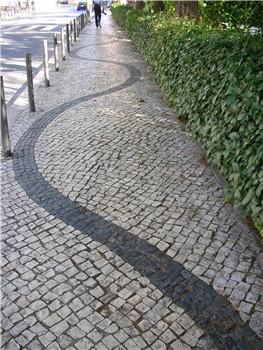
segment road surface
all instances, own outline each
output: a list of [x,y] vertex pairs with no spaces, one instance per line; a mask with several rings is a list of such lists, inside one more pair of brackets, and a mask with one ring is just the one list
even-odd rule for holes
[[26,83],[25,57],[26,53],[32,53],[33,69],[34,76],[41,70],[42,66],[43,39],[47,39],[49,46],[49,55],[53,50],[53,34],[59,32],[61,27],[67,23],[73,18],[81,13],[76,10],[76,6],[69,6],[59,6],[52,8],[45,12],[28,15],[18,18],[2,22],[1,25],[1,74],[4,78],[6,101],[8,107],[14,106],[18,107],[26,101],[19,101],[19,98],[27,86]]

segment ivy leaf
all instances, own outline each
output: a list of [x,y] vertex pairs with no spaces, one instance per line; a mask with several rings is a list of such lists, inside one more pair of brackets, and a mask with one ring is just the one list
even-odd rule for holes
[[230,139],[234,140],[232,141],[238,140],[240,136],[239,135],[237,132],[234,132],[230,133],[229,137],[230,135]]
[[245,205],[246,205],[250,202],[254,195],[254,193],[253,189],[249,189],[249,190],[246,195],[244,199],[242,200],[242,204]]

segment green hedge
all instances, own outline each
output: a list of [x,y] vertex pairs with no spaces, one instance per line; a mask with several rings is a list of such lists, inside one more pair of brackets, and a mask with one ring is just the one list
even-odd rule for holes
[[209,160],[220,169],[227,179],[229,184],[226,189],[226,199],[232,201],[235,205],[243,208],[248,215],[252,217],[258,228],[262,231],[263,225],[263,34],[258,34],[253,36],[240,32],[221,31],[205,28],[189,22],[181,22],[173,16],[169,16],[165,14],[150,16],[126,6],[117,6],[112,9],[113,16],[119,24],[125,28],[141,53],[152,68],[156,79],[170,103],[190,125],[194,137],[205,146]]

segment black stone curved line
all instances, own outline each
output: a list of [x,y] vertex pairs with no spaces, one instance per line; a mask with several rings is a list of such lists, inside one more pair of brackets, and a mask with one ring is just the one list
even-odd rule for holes
[[130,71],[130,78],[119,85],[102,92],[87,95],[66,103],[46,113],[31,126],[23,135],[15,147],[13,166],[16,180],[25,191],[28,197],[55,217],[90,237],[96,241],[106,245],[111,251],[118,255],[126,262],[133,266],[135,270],[149,279],[152,284],[170,298],[175,304],[184,309],[191,319],[211,337],[218,349],[223,350],[232,350],[236,349],[245,350],[251,349],[262,350],[263,345],[261,340],[242,320],[231,304],[221,296],[212,288],[171,258],[144,240],[131,234],[121,227],[105,219],[99,215],[72,201],[61,193],[45,180],[39,172],[34,156],[34,150],[37,140],[47,125],[66,110],[82,102],[91,100],[95,97],[118,91],[136,82],[140,77],[140,72],[133,66],[112,61],[102,60],[99,61],[122,65]]

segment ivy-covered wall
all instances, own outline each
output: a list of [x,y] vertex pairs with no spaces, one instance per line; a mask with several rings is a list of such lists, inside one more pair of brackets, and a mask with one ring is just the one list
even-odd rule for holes
[[148,15],[126,6],[118,6],[113,8],[112,13],[117,22],[126,29],[137,47],[152,68],[156,79],[170,103],[188,123],[195,138],[205,146],[209,160],[218,167],[226,177],[229,183],[226,189],[226,198],[245,210],[262,233],[263,225],[263,34],[250,35],[237,31],[223,31],[201,27],[192,23],[179,21],[173,16],[165,14],[159,15]]

